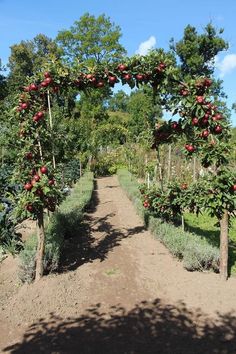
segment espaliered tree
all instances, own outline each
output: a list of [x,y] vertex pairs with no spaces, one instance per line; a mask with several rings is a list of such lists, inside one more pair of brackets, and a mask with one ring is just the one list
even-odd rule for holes
[[174,57],[171,53],[167,53],[160,49],[151,52],[146,56],[136,56],[124,59],[122,63],[104,64],[98,64],[91,69],[81,62],[73,70],[56,61],[49,64],[47,69],[30,78],[30,82],[22,90],[16,110],[19,122],[19,153],[18,164],[15,174],[22,187],[18,197],[18,214],[21,218],[32,216],[37,220],[38,228],[38,247],[36,261],[36,281],[43,275],[44,231],[43,215],[45,210],[54,211],[61,199],[61,193],[54,179],[55,167],[53,160],[53,151],[50,107],[53,97],[59,96],[70,87],[79,92],[83,92],[87,94],[92,90],[99,90],[112,87],[118,82],[127,83],[131,88],[149,85],[153,90],[153,98],[166,109],[171,110],[173,115],[177,114],[180,118],[167,123],[155,129],[155,146],[163,142],[170,142],[180,136],[185,137],[186,141],[185,148],[187,158],[199,153],[203,166],[214,167],[211,177],[208,181],[208,185],[211,190],[211,197],[206,194],[205,207],[211,198],[212,202],[208,206],[211,213],[217,216],[221,224],[221,258],[220,271],[223,277],[227,279],[227,245],[228,213],[232,212],[235,200],[234,191],[236,182],[227,166],[227,138],[229,134],[229,123],[222,113],[220,103],[215,101],[211,90],[212,82],[209,78],[204,77],[196,78],[183,82],[180,72],[176,65]]

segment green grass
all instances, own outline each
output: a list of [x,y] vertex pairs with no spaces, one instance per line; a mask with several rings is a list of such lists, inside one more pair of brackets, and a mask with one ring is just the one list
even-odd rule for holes
[[[187,230],[200,236],[205,238],[209,244],[219,247],[220,243],[220,230],[217,225],[217,219],[211,217],[205,213],[198,216],[194,214],[189,213],[185,213],[184,217],[186,230]],[[229,233],[229,272],[232,274],[236,274],[236,220],[232,219],[231,227]]]

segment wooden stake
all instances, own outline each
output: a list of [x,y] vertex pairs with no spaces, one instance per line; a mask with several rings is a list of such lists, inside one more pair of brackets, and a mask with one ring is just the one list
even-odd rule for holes
[[193,160],[193,182],[196,182],[196,158],[194,155]]
[[49,118],[49,122],[51,131],[52,149],[52,159],[53,167],[55,170],[56,166],[55,157],[54,146],[53,131],[53,127],[52,114],[51,110],[50,95],[49,90],[47,90],[47,96],[48,106]]
[[167,182],[169,182],[171,177],[171,159],[172,147],[170,144],[168,147],[168,165],[167,178]]
[[40,158],[43,163],[43,157],[42,148],[39,135],[37,132],[37,139],[39,150]]

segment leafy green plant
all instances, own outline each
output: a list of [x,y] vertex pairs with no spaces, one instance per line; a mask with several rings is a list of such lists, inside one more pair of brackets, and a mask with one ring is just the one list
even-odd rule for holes
[[[192,271],[197,270],[202,271],[211,269],[218,272],[219,270],[219,247],[209,244],[206,238],[203,237],[190,232],[183,231],[182,227],[177,227],[171,222],[168,223],[154,213],[148,208],[143,205],[143,198],[147,197],[144,185],[138,185],[137,180],[126,170],[121,170],[117,172],[121,187],[127,192],[128,197],[133,201],[138,213],[143,219],[145,223],[154,236],[160,240],[170,251],[174,256],[182,260],[185,268]],[[150,191],[150,202],[153,195],[155,198],[156,191],[154,189]]]

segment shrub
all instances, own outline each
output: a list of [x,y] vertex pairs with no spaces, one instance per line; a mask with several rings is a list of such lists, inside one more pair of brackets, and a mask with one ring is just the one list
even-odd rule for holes
[[[71,193],[63,202],[58,209],[50,218],[46,228],[46,237],[44,261],[44,272],[47,273],[55,271],[58,268],[65,237],[71,237],[76,232],[83,216],[83,210],[90,201],[91,199],[93,188],[93,175],[91,172],[87,172],[72,189]],[[19,273],[20,279],[24,282],[30,282],[34,279],[35,271],[35,258],[37,246],[37,236],[34,234],[29,237],[25,243],[24,249],[20,254],[20,269]]]
[[176,227],[173,223],[168,223],[159,218],[155,217],[152,213],[143,207],[142,196],[139,190],[139,186],[137,180],[126,170],[120,170],[118,173],[118,178],[121,186],[126,192],[129,199],[133,201],[138,214],[142,217],[146,225],[154,236],[160,240],[169,250],[173,255],[183,260],[183,266],[190,271],[199,270],[201,271],[211,269],[218,272],[219,266],[219,248],[209,244],[205,238],[189,232],[184,231],[181,227]]
[[121,147],[119,150],[118,148],[113,150],[107,151],[103,151],[98,154],[97,158],[93,162],[91,165],[91,170],[94,172],[95,176],[105,176],[114,174],[118,171],[117,170],[125,166],[125,162],[123,157],[122,155],[122,151]]

